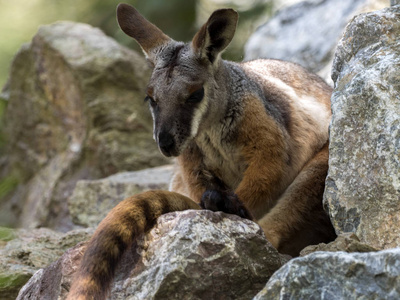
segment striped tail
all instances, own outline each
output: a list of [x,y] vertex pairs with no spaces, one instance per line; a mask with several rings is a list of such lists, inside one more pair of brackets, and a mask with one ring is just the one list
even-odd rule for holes
[[200,206],[187,197],[174,192],[162,191],[149,191],[126,199],[113,208],[103,221],[99,225],[93,236],[89,242],[79,268],[75,274],[67,300],[95,300],[106,299],[116,268],[124,253],[131,245],[134,240],[141,234],[151,229],[160,215],[170,212],[191,209],[200,209]]

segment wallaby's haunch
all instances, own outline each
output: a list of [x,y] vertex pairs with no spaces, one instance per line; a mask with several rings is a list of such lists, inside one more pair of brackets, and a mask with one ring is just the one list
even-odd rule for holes
[[233,37],[239,15],[232,9],[222,9],[214,12],[189,43],[175,42],[142,16],[131,6],[121,3],[116,11],[120,28],[139,43],[153,69],[147,89],[147,97],[154,122],[154,138],[164,156],[177,156],[177,167],[169,189],[175,192],[155,191],[143,193],[125,200],[115,207],[101,223],[89,243],[80,267],[74,279],[68,299],[105,299],[117,265],[123,253],[137,236],[150,229],[160,215],[173,211],[203,208],[237,214],[257,221],[263,229],[267,238],[280,252],[295,255],[305,246],[334,240],[335,234],[328,217],[322,207],[322,197],[328,165],[328,128],[331,117],[330,102],[331,89],[319,77],[292,63],[275,60],[258,60],[242,63],[235,63],[222,60],[220,56]]

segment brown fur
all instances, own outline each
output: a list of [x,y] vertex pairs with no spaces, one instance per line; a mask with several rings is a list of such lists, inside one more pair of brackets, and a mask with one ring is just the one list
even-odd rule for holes
[[312,160],[306,164],[300,173],[285,191],[271,211],[258,221],[269,240],[280,252],[293,255],[297,255],[300,250],[307,246],[330,241],[335,238],[335,233],[326,214],[324,212],[321,199],[324,191],[325,180],[328,169],[328,143],[327,143]]
[[147,90],[150,107],[154,122],[154,137],[162,153],[167,156],[177,156],[176,167],[170,187],[173,192],[154,191],[141,194],[123,201],[103,220],[89,244],[73,282],[68,299],[105,299],[117,265],[123,253],[127,250],[138,235],[150,229],[157,217],[167,212],[201,207],[233,213],[258,221],[268,239],[280,252],[295,255],[307,245],[334,240],[335,233],[327,215],[322,208],[322,197],[328,165],[328,128],[331,117],[330,104],[331,89],[319,77],[292,63],[275,60],[259,60],[238,64],[222,60],[219,55],[229,44],[234,34],[238,15],[231,9],[215,11],[189,44],[173,41],[138,13],[134,8],[123,4],[118,7],[118,21],[123,31],[138,41],[154,68]]
[[245,116],[239,126],[238,138],[237,142],[241,149],[241,155],[246,162],[247,168],[243,174],[243,178],[239,185],[235,191],[238,196],[250,210],[257,219],[264,214],[275,205],[276,200],[286,187],[291,180],[293,176],[287,166],[289,160],[288,153],[287,136],[285,136],[285,132],[277,122],[271,117],[265,113],[265,109],[260,101],[251,96],[244,100],[245,107],[243,112]]

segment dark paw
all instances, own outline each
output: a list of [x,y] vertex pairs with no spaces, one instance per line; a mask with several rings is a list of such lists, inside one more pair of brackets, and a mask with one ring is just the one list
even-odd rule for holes
[[213,211],[220,211],[231,214],[234,214],[247,219],[254,220],[250,213],[247,209],[242,203],[237,196],[237,195],[232,192],[223,192],[215,190],[206,190],[202,196],[201,200],[200,205],[203,209],[207,209]]

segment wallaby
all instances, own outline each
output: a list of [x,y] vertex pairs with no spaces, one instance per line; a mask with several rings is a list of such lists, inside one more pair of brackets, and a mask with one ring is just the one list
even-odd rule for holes
[[127,4],[120,4],[117,9],[117,19],[122,30],[138,42],[153,70],[146,92],[146,96],[154,122],[154,138],[161,152],[166,156],[177,157],[176,169],[170,187],[170,191],[150,191],[128,198],[116,206],[101,223],[88,245],[80,266],[73,281],[68,299],[105,299],[117,265],[122,255],[130,246],[137,236],[149,230],[160,215],[173,211],[204,208],[232,213],[257,221],[264,231],[267,238],[280,252],[295,256],[307,245],[332,241],[335,237],[335,232],[322,206],[322,198],[328,166],[328,128],[331,117],[330,100],[331,88],[318,77],[295,64],[277,60],[258,60],[241,63],[228,62],[221,59],[221,54],[233,39],[238,19],[238,13],[231,9],[221,9],[214,12],[189,43],[174,41]]

